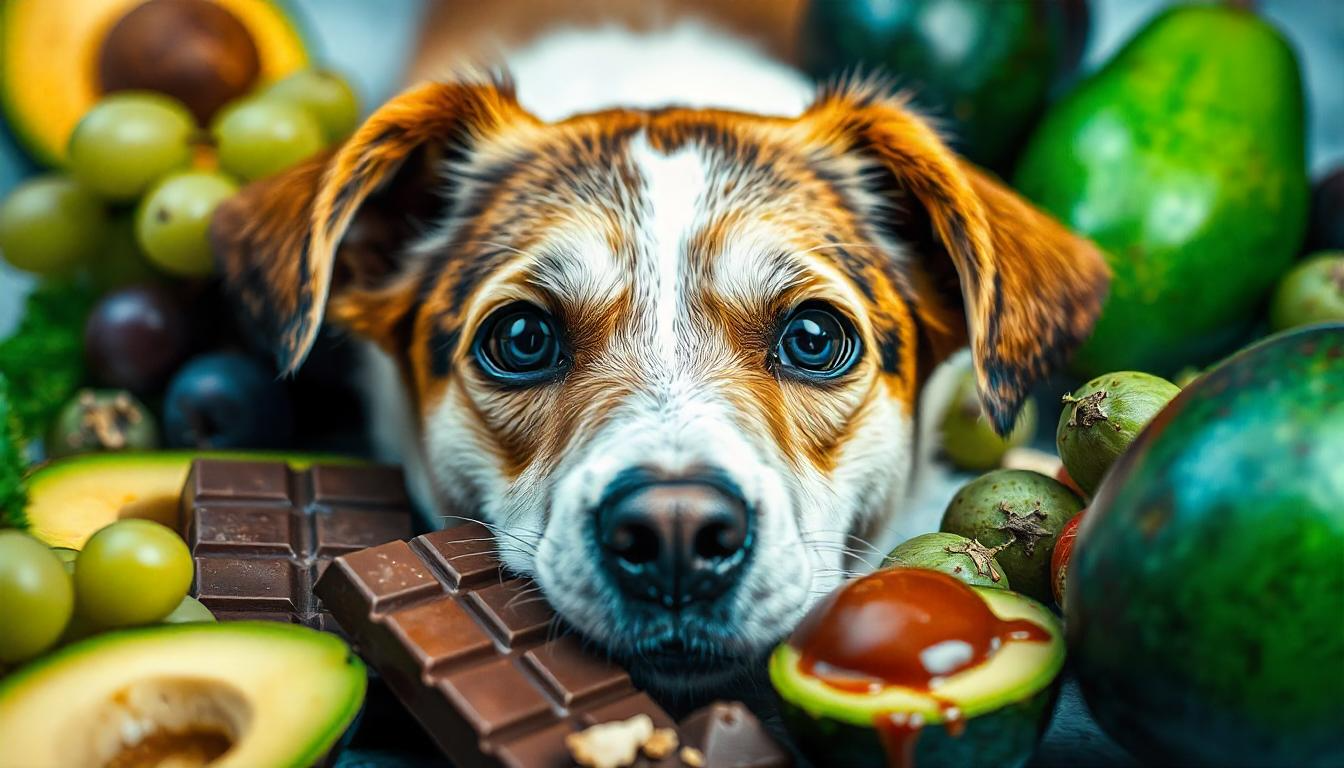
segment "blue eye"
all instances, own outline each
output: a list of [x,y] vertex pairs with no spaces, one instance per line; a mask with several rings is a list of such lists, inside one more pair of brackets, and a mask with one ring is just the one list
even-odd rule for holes
[[482,370],[488,375],[504,383],[517,384],[531,384],[550,379],[562,369],[565,363],[553,318],[541,308],[531,304],[520,302],[506,306],[487,319],[477,336],[476,355]]
[[785,322],[775,348],[774,357],[782,370],[813,379],[827,379],[836,377],[848,371],[859,358],[860,345],[857,333],[852,324],[838,312],[828,305],[819,303],[808,303],[793,312]]

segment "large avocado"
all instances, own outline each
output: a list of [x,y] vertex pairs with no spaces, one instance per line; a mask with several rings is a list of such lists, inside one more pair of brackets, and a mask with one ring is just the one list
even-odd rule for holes
[[1304,233],[1309,191],[1305,163],[1302,86],[1295,54],[1275,28],[1248,11],[1221,5],[1190,5],[1164,12],[1143,29],[1105,66],[1050,111],[1025,148],[1016,178],[1020,191],[1103,248],[1114,273],[1110,293],[1092,338],[1073,358],[1079,373],[1089,377],[1125,368],[1168,375],[1184,365],[1208,363],[1240,337],[1279,276],[1291,265]]
[[367,680],[365,667],[345,643],[332,634],[270,621],[163,625],[102,634],[81,641],[21,668],[0,683],[0,768],[43,768],[61,766],[208,765],[213,768],[306,767],[322,761],[353,721],[363,701]]
[[811,3],[802,22],[800,48],[805,68],[818,79],[846,74],[880,72],[893,76],[898,85],[909,90],[916,103],[947,128],[952,143],[972,160],[1000,171],[1011,161],[1031,124],[1043,108],[1053,83],[1074,71],[1088,35],[1089,21],[1086,4],[1080,0],[1034,0],[1019,2],[986,2],[982,0],[823,0]]
[[1344,467],[1344,324],[1310,327],[1276,336],[1232,357],[1186,389],[1154,419],[1109,473],[1082,523],[1068,573],[1065,611],[1070,649],[1088,703],[1107,732],[1133,750],[1161,764],[1325,766],[1344,764]]

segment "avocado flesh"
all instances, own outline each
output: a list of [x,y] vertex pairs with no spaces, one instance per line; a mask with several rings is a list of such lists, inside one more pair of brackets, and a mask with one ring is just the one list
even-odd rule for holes
[[163,451],[84,454],[50,462],[39,467],[28,478],[28,504],[26,510],[30,533],[51,546],[80,549],[89,536],[104,526],[123,518],[146,518],[177,529],[179,499],[193,460],[203,458],[263,461],[284,459],[295,469],[303,469],[315,463],[353,464],[361,462],[346,457],[258,452],[221,452]]
[[0,768],[56,768],[60,766],[158,763],[128,758],[148,751],[161,759],[166,751],[219,768],[313,765],[333,747],[357,714],[365,693],[366,669],[345,643],[328,633],[272,622],[232,622],[228,623],[163,625],[99,635],[69,646],[16,671],[0,685]]
[[1189,5],[1161,13],[1100,70],[1049,111],[1029,142],[1017,169],[1015,186],[1030,199],[1102,248],[1113,271],[1110,293],[1091,339],[1074,355],[1073,368],[1086,377],[1127,369],[1169,374],[1184,366],[1209,363],[1242,337],[1279,276],[1292,264],[1305,229],[1309,192],[1305,161],[1304,107],[1300,73],[1293,51],[1273,26],[1249,12],[1216,5]]
[[[791,733],[819,763],[840,768],[887,768],[889,761],[874,725],[875,719],[895,713],[918,714],[925,724],[913,742],[915,766],[982,764],[1007,765],[1022,764],[1029,758],[1050,717],[1065,654],[1063,635],[1058,621],[1048,609],[1030,598],[1001,589],[972,587],[1001,620],[1027,619],[1048,631],[1049,642],[1008,641],[983,664],[947,677],[930,692],[896,685],[873,694],[842,691],[798,670],[799,652],[786,642],[780,645],[770,658],[769,673]],[[961,723],[950,728],[944,723],[947,705],[961,711]]]

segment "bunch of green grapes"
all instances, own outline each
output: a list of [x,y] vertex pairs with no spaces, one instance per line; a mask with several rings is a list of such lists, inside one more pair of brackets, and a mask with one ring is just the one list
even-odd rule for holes
[[183,540],[173,530],[149,520],[127,519],[110,524],[96,532],[80,551],[64,548],[50,548],[34,537],[14,529],[0,530],[0,638],[0,666],[24,662],[64,642],[70,642],[104,630],[149,624],[215,620],[211,612],[187,593],[192,577],[192,558]]
[[[160,93],[129,91],[106,95],[83,116],[70,137],[65,171],[34,178],[18,186],[0,205],[0,255],[16,268],[45,276],[64,276],[83,271],[92,273],[96,283],[119,282],[130,282],[144,276],[143,262],[173,277],[202,277],[212,273],[214,262],[208,238],[209,220],[218,205],[238,190],[240,184],[277,173],[315,154],[350,133],[358,117],[358,104],[352,88],[339,75],[317,70],[304,70],[266,86],[223,109],[207,131],[197,124],[191,112],[178,101]],[[117,223],[128,214],[134,219],[133,259],[119,243]]]

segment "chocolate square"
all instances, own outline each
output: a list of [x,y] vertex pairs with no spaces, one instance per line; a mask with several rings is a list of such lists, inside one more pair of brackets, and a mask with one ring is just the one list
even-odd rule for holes
[[[310,590],[333,556],[408,537],[411,532],[411,512],[399,469],[367,465],[317,465],[305,470],[292,470],[285,461],[238,461],[203,459],[194,462],[181,498],[179,526],[194,556],[195,576],[191,593],[222,620],[263,618],[330,630],[336,625]],[[438,584],[426,571],[426,586]]]

